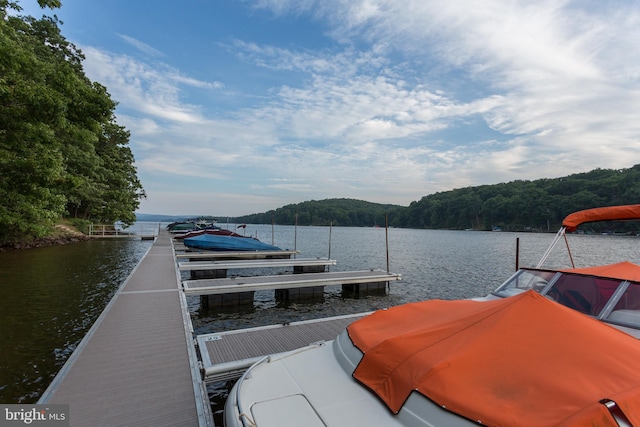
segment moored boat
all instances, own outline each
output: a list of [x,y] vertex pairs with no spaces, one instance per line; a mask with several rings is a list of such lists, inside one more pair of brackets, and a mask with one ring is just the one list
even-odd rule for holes
[[217,251],[266,251],[281,250],[279,247],[262,242],[256,238],[237,235],[225,235],[210,233],[205,233],[183,239],[184,245],[193,248]]
[[640,372],[637,368],[640,352],[640,266],[627,261],[610,265],[583,268],[547,269],[541,267],[552,248],[564,235],[585,222],[640,219],[640,205],[584,210],[568,216],[549,249],[535,268],[522,268],[488,296],[470,300],[448,301],[436,300],[413,303],[378,311],[349,325],[334,341],[316,344],[291,352],[269,356],[252,366],[231,390],[225,409],[225,426],[340,426],[363,425],[405,426],[529,425],[534,426],[625,426],[640,425]]
[[244,237],[239,234],[229,230],[224,229],[214,226],[201,229],[191,230],[186,232],[183,234],[178,234],[172,238],[179,240],[187,238],[195,237],[203,234],[224,235],[239,237]]

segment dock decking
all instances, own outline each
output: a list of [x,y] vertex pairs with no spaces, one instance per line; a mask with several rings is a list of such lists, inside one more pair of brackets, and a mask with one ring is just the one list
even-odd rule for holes
[[367,270],[364,271],[330,272],[264,276],[238,277],[211,279],[187,280],[183,281],[184,293],[192,295],[211,295],[255,291],[265,289],[284,289],[336,285],[371,283],[396,281],[401,279],[401,275],[378,270]]
[[370,313],[360,313],[348,315],[276,325],[201,335],[197,337],[203,365],[205,381],[210,382],[231,380],[240,377],[245,370],[262,357],[272,354],[290,351],[321,341],[328,341],[334,339],[347,325]]
[[198,368],[189,315],[184,294],[179,289],[179,280],[172,246],[169,235],[161,232],[149,251],[124,283],[42,396],[39,403],[69,403],[71,425],[80,427],[103,426],[213,426],[207,393]]

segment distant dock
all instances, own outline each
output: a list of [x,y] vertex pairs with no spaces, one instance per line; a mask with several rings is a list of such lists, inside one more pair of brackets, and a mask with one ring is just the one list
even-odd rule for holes
[[159,235],[160,225],[156,224],[139,225],[131,228],[123,228],[113,225],[102,225],[90,224],[89,227],[88,236],[92,238],[103,239],[130,239],[153,240]]

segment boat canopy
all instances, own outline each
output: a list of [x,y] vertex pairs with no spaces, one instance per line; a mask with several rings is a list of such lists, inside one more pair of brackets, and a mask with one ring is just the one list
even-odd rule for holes
[[567,232],[572,232],[576,230],[578,226],[584,223],[602,221],[633,220],[640,220],[640,204],[635,205],[630,205],[602,207],[584,210],[572,213],[565,218],[562,224],[563,227],[565,227]]
[[570,273],[574,273],[614,279],[625,280],[636,282],[640,282],[640,265],[635,264],[627,261],[623,261],[618,263],[591,267],[581,268],[565,269],[559,271]]
[[633,425],[640,425],[640,371],[637,366],[640,355],[640,342],[635,338],[598,321],[547,299],[532,290],[513,297],[490,301],[459,300],[455,301],[433,300],[410,304],[379,311],[353,323],[347,328],[351,341],[365,354],[352,375],[376,394],[396,414],[413,390],[417,391],[447,409],[471,420],[487,425],[618,426],[605,403],[613,401]]

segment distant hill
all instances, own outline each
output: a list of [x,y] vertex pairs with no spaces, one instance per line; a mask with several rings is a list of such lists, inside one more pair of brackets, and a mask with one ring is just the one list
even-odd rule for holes
[[385,215],[403,207],[397,205],[373,203],[360,200],[341,198],[317,201],[313,200],[289,205],[263,213],[244,216],[235,218],[235,222],[268,224],[273,222],[277,224],[288,225],[328,225],[332,224],[336,226],[362,226],[369,227],[378,225],[385,226]]
[[[640,203],[640,165],[636,165],[631,168],[615,170],[607,169],[596,169],[589,172],[570,175],[558,178],[529,181],[521,180],[498,184],[463,188],[429,195],[399,211],[390,223],[395,226],[409,228],[466,229],[491,230],[493,225],[500,226],[503,230],[518,231],[555,231],[559,228],[563,219],[572,212],[597,207]],[[628,223],[623,225],[615,224],[621,231],[634,230],[637,224]],[[595,231],[603,231],[614,224],[600,224],[598,228],[593,227]],[[584,228],[592,227],[588,223]]]

